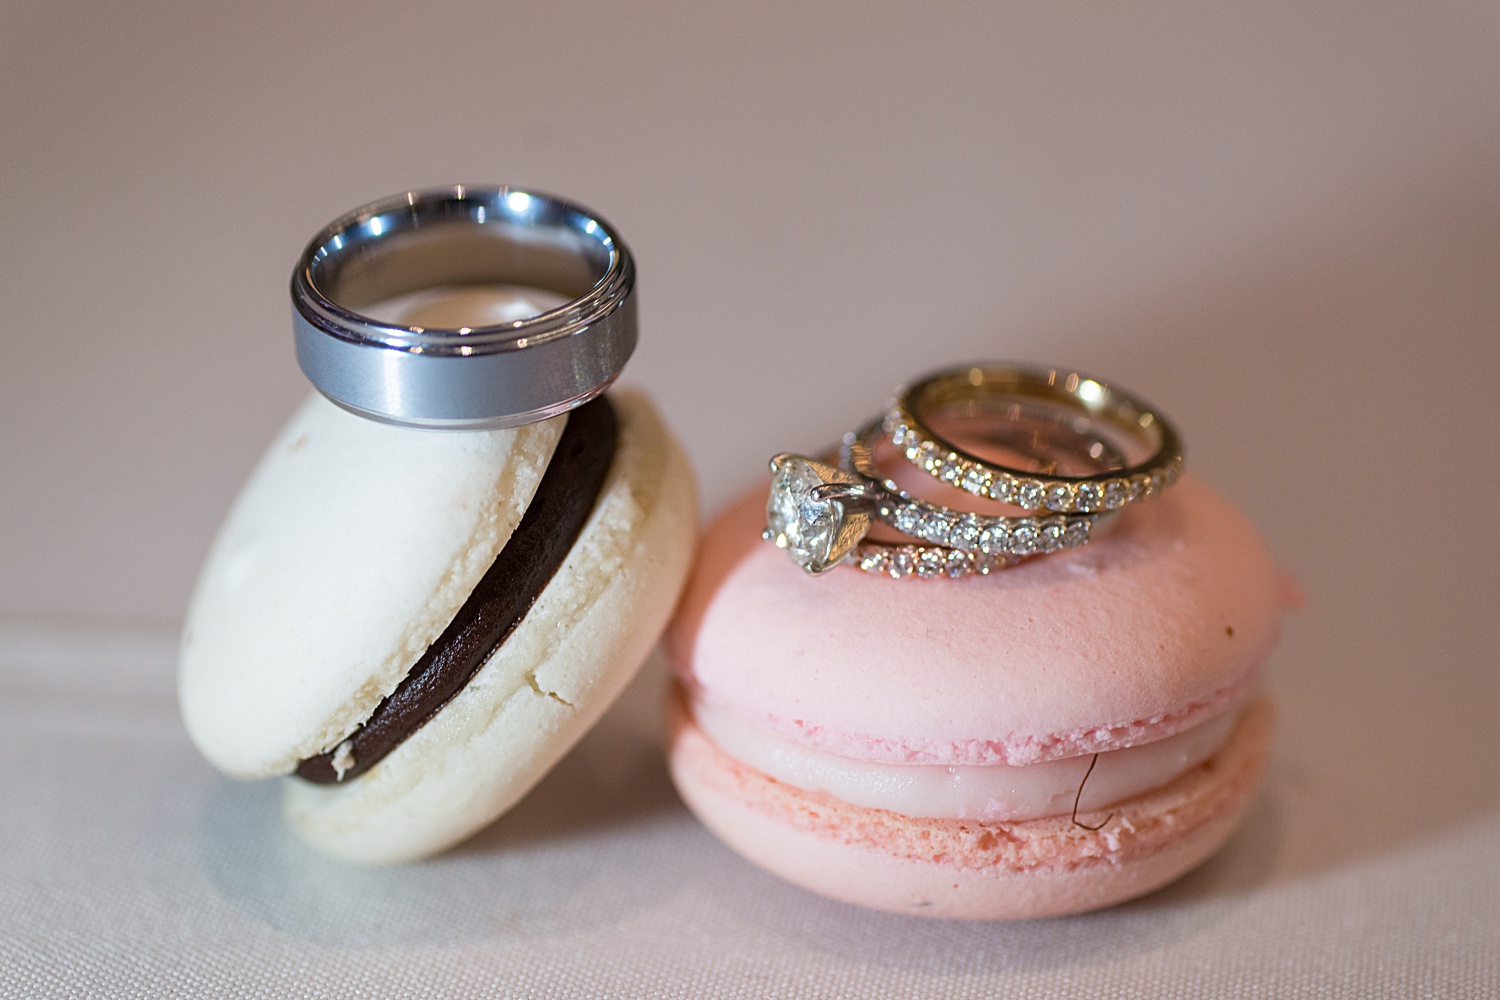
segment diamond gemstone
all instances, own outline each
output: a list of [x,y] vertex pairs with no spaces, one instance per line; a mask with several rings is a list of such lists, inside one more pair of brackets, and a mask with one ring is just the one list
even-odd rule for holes
[[1036,509],[1041,507],[1044,495],[1042,483],[1032,480],[1019,480],[1013,493],[1014,497],[1013,502],[1024,509]]
[[1048,509],[1061,512],[1066,511],[1072,506],[1073,501],[1072,492],[1068,486],[1063,484],[1055,484],[1047,488],[1044,500],[1044,506]]
[[892,553],[889,571],[890,575],[895,578],[901,578],[911,575],[915,568],[915,555],[913,549],[909,546],[899,548]]
[[911,536],[916,537],[921,530],[922,516],[920,509],[913,505],[906,505],[899,508],[893,520],[893,525],[899,532]]
[[953,525],[948,535],[947,543],[957,549],[970,550],[977,548],[982,528],[980,519],[972,514],[965,514]]
[[971,561],[967,554],[953,549],[948,554],[945,561],[945,571],[950,578],[958,578],[968,574],[971,570]]
[[1011,533],[1009,549],[1012,553],[1019,556],[1030,555],[1036,553],[1039,537],[1039,530],[1037,524],[1033,521],[1026,521],[1016,526]]
[[1001,554],[1007,549],[1007,529],[1001,524],[997,523],[984,527],[978,536],[977,545],[978,550],[987,554]]
[[1103,502],[1103,489],[1102,484],[1094,483],[1086,483],[1078,485],[1076,497],[1077,510],[1087,512],[1101,509]]
[[924,578],[931,578],[944,573],[945,561],[944,554],[941,550],[927,548],[919,550],[916,561],[916,571],[918,576]]
[[816,500],[811,494],[813,489],[823,484],[823,479],[809,463],[797,457],[788,457],[782,461],[774,476],[766,510],[767,524],[778,544],[785,548],[795,562],[810,572],[820,572],[827,568],[830,548],[840,529],[843,518],[843,505],[834,500]]
[[1125,505],[1128,501],[1128,484],[1121,480],[1110,480],[1104,485],[1103,502],[1106,509],[1116,509]]
[[1000,501],[1007,501],[1014,489],[1014,482],[1006,476],[999,476],[991,483],[988,493],[991,498]]
[[1062,519],[1053,519],[1041,526],[1037,546],[1039,551],[1046,553],[1052,553],[1061,550],[1064,546],[1064,538],[1066,527]]
[[1065,548],[1075,548],[1086,544],[1089,538],[1090,522],[1083,520],[1071,522],[1065,530],[1063,537],[1063,544]]
[[986,495],[989,491],[991,484],[991,475],[988,471],[977,466],[971,466],[966,471],[961,485],[966,491],[976,495]]
[[919,530],[916,535],[926,540],[939,544],[946,544],[951,530],[952,524],[947,515],[939,511],[929,511],[924,516]]

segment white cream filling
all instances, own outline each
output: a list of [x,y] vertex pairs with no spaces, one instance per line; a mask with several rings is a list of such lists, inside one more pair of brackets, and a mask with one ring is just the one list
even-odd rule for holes
[[803,790],[824,792],[854,806],[883,809],[919,818],[971,819],[982,822],[1025,820],[1072,813],[1076,796],[1081,820],[1113,804],[1164,785],[1211,756],[1225,743],[1239,714],[1239,704],[1188,730],[1155,742],[1099,753],[1091,773],[1092,754],[1020,766],[999,764],[957,766],[874,763],[852,759],[805,747],[770,733],[707,701],[696,701],[692,712],[700,728],[722,751],[766,775]]

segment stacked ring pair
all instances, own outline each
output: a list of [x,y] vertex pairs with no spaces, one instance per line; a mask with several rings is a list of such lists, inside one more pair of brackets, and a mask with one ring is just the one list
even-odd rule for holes
[[[1113,513],[1160,494],[1181,475],[1182,449],[1176,430],[1159,413],[1123,391],[1074,372],[995,364],[968,366],[937,372],[896,393],[885,414],[844,436],[836,464],[790,453],[774,456],[764,535],[805,571],[816,576],[844,563],[896,578],[985,575],[1026,558],[1081,547]],[[919,498],[882,473],[874,451],[878,439],[889,443],[895,452],[942,487],[972,495],[978,502],[1024,509],[1023,514],[996,514],[957,508]],[[935,418],[956,413],[981,421],[988,444],[1001,446],[1012,458],[983,457],[931,428]],[[866,538],[874,520],[913,540],[893,544]],[[1067,475],[1058,465],[1069,460],[1075,465]]]

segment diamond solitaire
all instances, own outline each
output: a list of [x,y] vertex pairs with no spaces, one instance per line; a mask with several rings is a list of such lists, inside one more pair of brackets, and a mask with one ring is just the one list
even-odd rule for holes
[[778,454],[770,462],[773,478],[766,509],[767,527],[762,536],[784,550],[808,574],[821,574],[839,564],[865,535],[870,525],[870,513],[849,502],[864,498],[868,488],[862,479],[823,462],[791,454]]

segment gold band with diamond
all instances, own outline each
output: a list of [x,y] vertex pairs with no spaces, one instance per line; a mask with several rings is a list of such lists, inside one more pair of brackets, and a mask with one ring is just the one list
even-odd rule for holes
[[[1160,493],[1179,477],[1184,459],[1181,442],[1171,424],[1154,410],[1120,390],[1077,372],[994,364],[951,369],[933,374],[898,392],[883,420],[884,430],[908,460],[942,482],[954,488],[1030,510],[1047,510],[1062,514],[1113,511]],[[1144,454],[1125,467],[1083,476],[1041,474],[980,458],[931,431],[923,417],[937,407],[997,408],[997,404],[1016,406],[1041,403],[1076,412],[1078,433],[1110,431]]]

